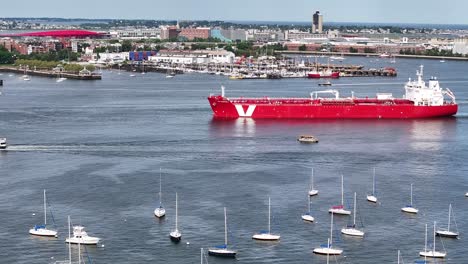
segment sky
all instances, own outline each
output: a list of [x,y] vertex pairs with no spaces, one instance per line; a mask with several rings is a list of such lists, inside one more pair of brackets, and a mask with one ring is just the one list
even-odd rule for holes
[[49,17],[72,18],[106,18],[129,19],[180,20],[225,20],[248,21],[310,21],[313,13],[319,9],[324,17],[324,22],[365,22],[388,23],[460,24],[468,24],[468,0],[324,0],[186,0],[140,0],[136,1],[108,0],[80,0],[76,1],[58,0],[25,0],[21,1],[11,1],[0,5],[0,17]]

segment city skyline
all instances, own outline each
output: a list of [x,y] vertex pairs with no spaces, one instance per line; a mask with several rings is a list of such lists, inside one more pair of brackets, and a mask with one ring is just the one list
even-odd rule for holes
[[129,5],[128,3],[116,4],[117,1],[98,1],[83,0],[71,8],[51,8],[51,6],[60,6],[64,2],[56,0],[46,0],[28,3],[28,8],[24,9],[25,2],[11,2],[7,5],[2,6],[0,17],[46,17],[103,19],[137,19],[172,20],[215,20],[238,21],[274,21],[311,22],[313,14],[319,10],[324,18],[324,22],[401,23],[444,24],[468,24],[468,18],[464,14],[468,7],[468,2],[461,0],[451,0],[440,6],[438,1],[430,0],[426,1],[420,0],[410,1],[394,0],[390,6],[387,2],[371,0],[356,0],[352,2],[348,1],[333,0],[317,2],[305,0],[296,0],[288,1],[286,8],[284,1],[274,0],[260,0],[252,1],[242,0],[219,3],[219,1],[211,0],[196,1],[190,0],[180,0],[175,2],[140,0],[137,5]]

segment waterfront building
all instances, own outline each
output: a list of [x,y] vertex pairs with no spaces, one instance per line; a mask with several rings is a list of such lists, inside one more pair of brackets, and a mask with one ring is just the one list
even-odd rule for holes
[[194,51],[170,50],[165,50],[163,51],[159,51],[156,55],[148,57],[148,60],[159,63],[182,64],[196,64],[219,63],[233,63],[235,58],[235,54],[231,52],[223,50],[200,50]]
[[192,40],[196,38],[204,39],[208,39],[210,37],[211,33],[211,29],[209,28],[204,28],[201,27],[197,28],[184,28],[180,29],[180,31],[179,36],[187,38],[188,40]]
[[113,38],[128,39],[160,39],[161,37],[161,28],[153,28],[139,29],[131,28],[129,29],[122,29],[111,31],[110,34]]
[[468,53],[468,37],[464,37],[466,38],[459,38],[454,40],[453,48],[452,52],[455,54],[456,53],[464,55],[467,55]]
[[232,28],[226,29],[220,29],[221,33],[224,37],[233,41],[239,40],[242,41],[246,41],[247,39],[247,37],[246,30],[240,29],[235,29],[231,27]]

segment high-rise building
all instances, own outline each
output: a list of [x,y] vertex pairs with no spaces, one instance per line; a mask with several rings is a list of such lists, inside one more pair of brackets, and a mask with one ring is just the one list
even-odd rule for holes
[[322,33],[323,31],[323,17],[320,13],[319,11],[316,11],[313,16],[312,25],[312,33]]

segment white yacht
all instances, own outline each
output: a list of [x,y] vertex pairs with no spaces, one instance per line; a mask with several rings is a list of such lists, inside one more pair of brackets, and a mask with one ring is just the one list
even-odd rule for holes
[[310,189],[308,193],[309,193],[309,196],[313,196],[318,195],[318,190],[314,188],[314,170],[312,167],[311,174],[311,184]]
[[372,193],[371,195],[367,195],[367,199],[368,201],[373,203],[377,203],[377,199],[378,200],[376,196],[375,195],[375,168],[374,166],[373,173],[373,184]]
[[428,236],[427,235],[427,223],[426,225],[425,240],[425,244],[424,251],[419,252],[420,256],[434,258],[445,258],[447,254],[446,252],[436,251],[435,243],[436,235],[436,222],[434,222],[433,239],[433,246],[432,250],[428,250],[427,245]]
[[0,149],[6,149],[8,145],[7,146],[7,142],[6,138],[0,138]]
[[68,243],[75,244],[92,245],[96,245],[100,240],[100,238],[96,237],[89,236],[86,231],[85,231],[83,226],[77,225],[79,226],[73,226],[73,236],[66,239],[65,242]]

